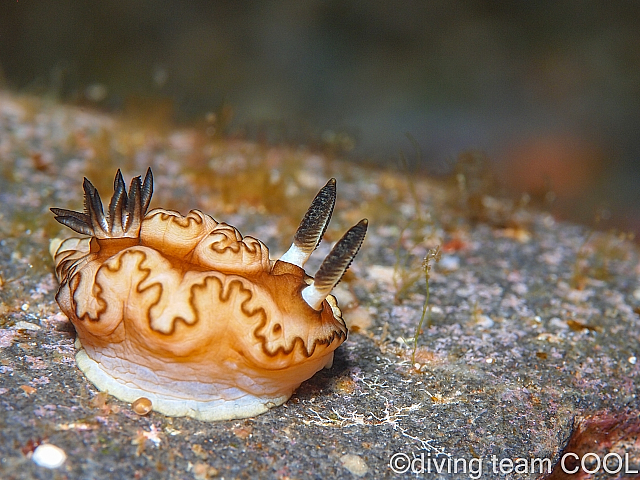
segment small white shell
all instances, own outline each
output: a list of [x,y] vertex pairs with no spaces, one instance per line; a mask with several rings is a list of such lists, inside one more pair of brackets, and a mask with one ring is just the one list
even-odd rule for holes
[[38,446],[33,452],[32,459],[35,464],[39,466],[51,469],[56,469],[63,465],[66,460],[67,456],[64,450],[52,444],[45,443]]

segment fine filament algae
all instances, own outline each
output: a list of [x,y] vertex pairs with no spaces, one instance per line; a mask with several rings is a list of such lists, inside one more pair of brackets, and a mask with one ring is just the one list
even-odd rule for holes
[[[421,273],[413,270],[411,266],[413,257],[412,250],[423,244],[425,237],[425,230],[432,229],[433,221],[430,215],[424,214],[420,198],[416,190],[413,176],[410,174],[407,160],[403,152],[400,152],[400,166],[406,179],[408,193],[414,205],[415,211],[414,216],[400,230],[395,251],[395,259],[393,275],[393,280],[395,289],[394,300],[396,304],[400,303],[409,290],[421,277]],[[419,146],[413,137],[408,132],[406,135],[415,149],[418,162],[422,159]],[[402,248],[405,240],[408,244],[407,248]],[[408,233],[407,238],[404,233]]]
[[441,255],[440,247],[436,246],[435,248],[429,250],[423,262],[423,270],[425,275],[426,287],[426,291],[421,318],[415,331],[413,341],[412,364],[415,364],[415,356],[417,348],[417,341],[428,311],[430,312],[429,306],[430,292],[430,288],[429,281],[430,277],[431,261],[439,262]]

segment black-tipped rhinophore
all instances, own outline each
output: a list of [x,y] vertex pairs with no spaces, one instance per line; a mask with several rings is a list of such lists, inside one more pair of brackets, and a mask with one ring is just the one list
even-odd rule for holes
[[310,255],[318,246],[326,230],[332,215],[335,204],[336,196],[336,178],[331,178],[319,192],[315,197],[300,224],[294,236],[294,244],[301,250]]
[[302,290],[302,296],[308,305],[317,310],[321,310],[323,303],[332,290],[339,282],[351,263],[358,251],[363,241],[366,234],[368,223],[367,219],[364,219],[347,231],[342,238],[338,241],[329,254],[322,263],[312,283]]
[[327,228],[332,215],[335,204],[336,196],[336,179],[332,177],[318,193],[313,200],[309,208],[305,214],[294,236],[293,242],[290,248],[279,260],[288,262],[302,267],[319,244]]
[[153,191],[153,177],[150,167],[147,171],[143,184],[140,176],[133,178],[128,193],[120,170],[117,171],[114,182],[114,193],[109,204],[108,215],[104,213],[102,201],[97,190],[86,177],[83,184],[85,213],[81,213],[70,210],[57,208],[51,208],[56,220],[60,223],[79,233],[100,238],[119,238],[123,237],[136,238],[139,234],[140,227],[149,205]]
[[314,278],[314,286],[320,292],[326,292],[327,296],[333,288],[337,285],[348,268],[359,250],[362,244],[366,234],[368,223],[368,219],[363,219],[357,224],[349,229],[335,245],[329,254],[322,263]]

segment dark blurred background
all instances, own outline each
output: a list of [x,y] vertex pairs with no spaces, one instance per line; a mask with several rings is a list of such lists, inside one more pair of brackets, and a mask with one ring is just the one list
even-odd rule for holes
[[[402,149],[412,167],[440,174],[450,173],[459,154],[471,149],[485,153],[492,169],[508,190],[556,199],[553,208],[564,216],[589,223],[597,213],[614,226],[640,232],[640,17],[640,1],[599,2],[586,0],[489,2],[452,0],[422,1],[289,0],[281,1],[140,0],[136,1],[4,0],[0,7],[0,69],[3,85],[16,91],[55,96],[64,101],[117,112],[145,101],[166,105],[173,122],[198,122],[213,112],[223,119],[225,134],[272,142],[288,142],[327,146],[352,159],[396,166]],[[417,155],[406,133],[416,139],[422,154]]]

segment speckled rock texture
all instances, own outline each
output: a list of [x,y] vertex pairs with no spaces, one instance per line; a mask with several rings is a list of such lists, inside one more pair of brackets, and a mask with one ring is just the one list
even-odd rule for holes
[[[361,167],[300,149],[267,146],[207,137],[205,130],[157,131],[98,114],[0,93],[0,455],[0,479],[166,478],[171,479],[244,478],[304,479],[315,478],[394,478],[402,476],[424,478],[542,478],[559,459],[574,429],[585,419],[607,418],[610,426],[626,422],[616,430],[617,440],[598,454],[615,452],[629,461],[629,470],[640,469],[640,438],[637,433],[640,371],[640,258],[637,248],[626,236],[563,223],[520,202],[498,199],[469,168],[450,182]],[[65,231],[53,219],[48,207],[82,209],[82,176],[88,176],[106,197],[110,196],[115,169],[122,168],[126,180],[150,167],[154,170],[156,189],[151,206],[186,211],[195,207],[267,243],[274,255],[284,252],[311,197],[332,175],[338,180],[338,201],[330,229],[306,270],[312,274],[342,232],[362,217],[369,217],[369,233],[360,254],[336,291],[351,333],[347,341],[337,350],[334,365],[303,384],[286,404],[251,419],[210,423],[158,414],[136,415],[130,405],[98,392],[75,366],[74,330],[55,302],[56,284],[48,251],[48,240]],[[49,443],[63,449],[67,460],[53,471],[32,461],[36,446]],[[423,258],[438,245],[443,253],[439,262],[432,261],[429,282],[430,299],[414,356],[414,335],[425,305],[426,285]],[[592,424],[585,424],[581,436],[598,439]],[[602,471],[591,478],[634,478]]]

